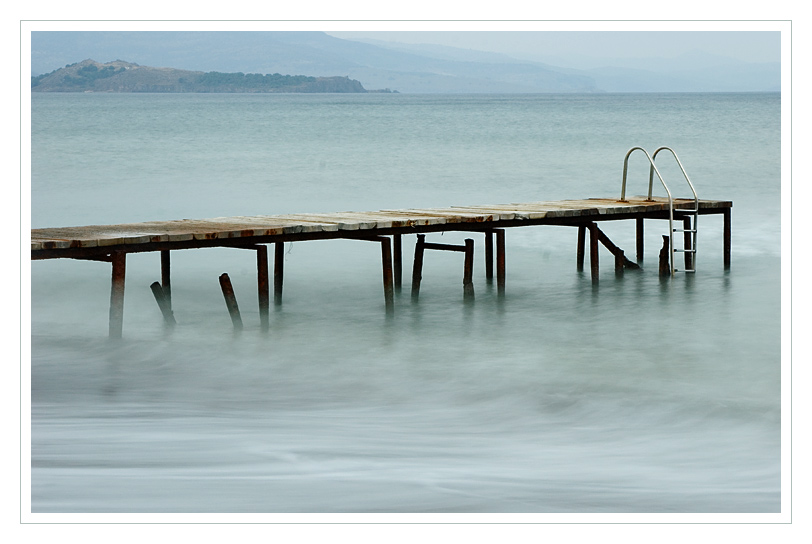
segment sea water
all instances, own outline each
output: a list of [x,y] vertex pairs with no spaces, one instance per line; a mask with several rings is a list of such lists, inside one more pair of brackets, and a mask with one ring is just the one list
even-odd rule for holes
[[[172,252],[174,331],[166,331],[149,286],[161,277],[158,253],[132,254],[127,261],[124,338],[116,343],[106,338],[111,266],[101,262],[66,260],[36,261],[31,264],[31,507],[33,512],[478,513],[780,512],[780,94],[435,95],[32,94],[31,228],[228,216],[491,204],[620,195],[624,154],[633,146],[670,146],[678,153],[701,198],[733,200],[732,268],[722,267],[722,216],[700,216],[696,275],[661,280],[657,273],[657,255],[667,222],[647,221],[644,271],[615,276],[612,256],[603,250],[599,283],[576,269],[577,228],[548,226],[507,229],[507,293],[500,299],[484,272],[484,236],[470,233],[429,234],[427,241],[456,243],[475,238],[474,304],[463,304],[461,254],[427,252],[419,303],[408,296],[414,237],[404,237],[404,285],[392,318],[385,315],[378,243],[343,240],[286,243],[284,302],[272,310],[267,334],[258,325],[255,252],[236,249],[200,249]],[[223,271],[231,276],[246,328],[235,334],[216,279]],[[647,192],[648,166],[641,154],[631,158],[627,194]],[[627,255],[634,255],[634,222],[601,225]],[[680,171],[665,156],[662,171],[677,196],[687,196]]]

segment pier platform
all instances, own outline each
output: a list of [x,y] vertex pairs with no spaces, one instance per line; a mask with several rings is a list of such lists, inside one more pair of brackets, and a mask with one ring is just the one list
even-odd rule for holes
[[[577,267],[582,268],[586,251],[586,231],[590,233],[589,251],[592,279],[598,281],[598,244],[602,243],[615,257],[615,268],[635,267],[635,263],[601,231],[598,225],[605,221],[636,220],[636,261],[643,258],[643,224],[646,219],[682,219],[680,212],[692,211],[693,216],[717,214],[724,217],[723,255],[725,268],[730,267],[730,226],[732,201],[717,200],[673,199],[673,211],[667,198],[642,196],[625,199],[599,198],[457,207],[304,214],[222,217],[206,219],[186,219],[123,224],[31,229],[31,260],[66,258],[111,262],[112,266],[110,337],[120,337],[122,330],[125,264],[128,253],[161,252],[161,283],[152,287],[167,322],[173,321],[171,307],[170,251],[216,247],[235,247],[257,251],[260,315],[265,328],[270,297],[267,244],[275,244],[274,277],[274,303],[281,304],[283,244],[290,241],[354,239],[381,243],[384,291],[387,313],[394,310],[393,293],[400,288],[402,275],[401,236],[419,234],[413,271],[412,293],[418,292],[424,250],[460,251],[466,254],[464,280],[467,295],[473,263],[473,243],[460,246],[425,243],[424,234],[453,231],[476,232],[486,235],[486,275],[493,277],[494,245],[499,293],[505,293],[505,229],[525,226],[558,225],[579,227]],[[691,254],[696,249],[686,249],[686,271]]]

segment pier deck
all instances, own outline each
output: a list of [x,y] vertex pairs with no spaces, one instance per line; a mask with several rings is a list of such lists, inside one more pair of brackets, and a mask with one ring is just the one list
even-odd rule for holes
[[[578,263],[583,264],[585,230],[590,232],[590,256],[593,278],[597,276],[597,245],[599,240],[616,255],[616,264],[623,254],[596,226],[598,222],[635,219],[637,223],[637,260],[643,257],[643,219],[669,219],[668,198],[633,197],[623,201],[612,198],[599,198],[459,207],[308,214],[223,217],[199,220],[188,219],[124,224],[31,229],[31,260],[66,258],[107,261],[113,264],[113,283],[111,295],[110,336],[120,336],[123,305],[124,265],[127,253],[162,251],[162,285],[170,307],[169,252],[175,250],[214,247],[238,247],[257,251],[261,314],[267,317],[268,280],[266,244],[276,243],[274,275],[275,303],[281,301],[282,261],[282,243],[290,241],[337,239],[354,239],[380,242],[382,247],[384,288],[388,312],[393,308],[392,291],[400,286],[401,266],[400,239],[402,235],[449,231],[481,232],[486,235],[486,271],[491,278],[493,257],[493,236],[496,235],[497,273],[500,293],[504,288],[504,228],[540,225],[579,226]],[[720,214],[724,216],[724,263],[727,268],[730,262],[730,212],[733,202],[718,200],[699,200],[699,215]],[[689,209],[695,204],[693,199],[674,199],[674,210]],[[425,249],[453,249],[436,245],[425,244]],[[466,256],[466,278],[470,266]]]
[[[31,259],[91,257],[117,251],[125,253],[251,244],[293,240],[309,240],[339,238],[363,238],[383,235],[449,231],[484,231],[496,228],[551,224],[577,225],[592,221],[620,220],[634,218],[667,218],[668,208],[667,199],[658,196],[649,202],[642,196],[622,202],[616,199],[602,198],[481,206],[309,214],[222,217],[198,220],[189,219],[123,224],[31,229]],[[721,214],[732,207],[731,201],[700,200],[700,214]],[[688,208],[693,204],[692,200],[676,200],[675,209]]]

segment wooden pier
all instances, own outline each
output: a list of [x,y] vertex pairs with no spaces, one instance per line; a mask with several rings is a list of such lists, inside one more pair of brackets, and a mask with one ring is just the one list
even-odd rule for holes
[[[542,225],[574,226],[578,228],[577,267],[582,270],[586,252],[586,233],[589,232],[589,250],[592,280],[597,282],[599,244],[603,245],[615,256],[615,270],[638,266],[600,230],[599,223],[606,221],[634,220],[636,224],[635,256],[638,263],[643,259],[644,219],[669,220],[669,203],[667,198],[632,197],[624,200],[601,198],[481,206],[309,214],[223,217],[200,220],[188,219],[127,224],[35,229],[31,231],[31,260],[66,258],[111,262],[112,276],[109,335],[114,338],[122,336],[126,254],[161,251],[161,283],[151,286],[167,323],[174,323],[171,302],[170,251],[216,247],[244,248],[257,252],[260,317],[263,327],[267,330],[270,295],[267,244],[275,244],[273,279],[275,304],[281,304],[283,277],[283,243],[292,241],[351,239],[381,243],[384,294],[387,313],[394,313],[394,293],[401,287],[402,269],[401,239],[403,235],[419,235],[412,277],[413,298],[418,292],[424,250],[458,251],[465,254],[463,281],[466,300],[472,297],[473,242],[466,241],[465,246],[425,243],[425,233],[457,231],[485,234],[486,275],[493,278],[495,245],[498,293],[503,295],[505,288],[505,228]],[[732,201],[698,200],[698,215],[723,215],[723,261],[726,269],[730,266],[731,215]],[[696,204],[695,199],[674,199],[674,212],[690,209]],[[221,278],[225,297],[230,284],[226,278]],[[686,252],[686,270],[694,255]],[[233,316],[237,310],[228,306]]]

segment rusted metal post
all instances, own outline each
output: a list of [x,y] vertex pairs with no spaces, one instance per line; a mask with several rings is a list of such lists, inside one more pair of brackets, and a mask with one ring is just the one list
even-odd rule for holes
[[659,256],[659,272],[660,276],[671,276],[670,259],[670,255],[671,251],[670,244],[670,239],[668,235],[663,235],[663,246],[660,251]]
[[383,280],[386,310],[387,315],[392,315],[394,312],[394,284],[392,260],[392,253],[391,242],[388,237],[382,236],[380,239],[382,256]]
[[415,248],[412,278],[411,296],[413,300],[417,300],[419,296],[420,285],[422,278],[422,271],[425,240],[425,235],[421,234],[417,234],[417,240]]
[[172,327],[177,324],[162,285],[158,281],[151,283],[150,287],[164,319],[164,322],[167,327]]
[[580,224],[578,227],[577,258],[577,262],[576,265],[577,271],[582,271],[584,266],[585,254],[585,241],[586,227]]
[[496,236],[497,268],[497,294],[500,296],[504,296],[505,292],[505,278],[506,274],[505,265],[505,233],[504,229],[494,229]]
[[284,242],[276,242],[275,245],[274,274],[274,303],[277,307],[282,304],[283,276],[284,274]]
[[592,282],[598,282],[599,278],[599,263],[598,240],[599,236],[597,226],[593,223],[590,222],[587,226],[590,232],[590,256],[591,276]]
[[731,264],[731,212],[730,208],[726,208],[723,213],[724,222],[723,243],[723,249],[724,269],[726,270],[730,268]]
[[261,330],[265,331],[269,331],[269,308],[270,304],[269,281],[269,270],[267,246],[263,245],[256,246],[257,256],[258,303]]
[[395,293],[400,293],[402,286],[402,235],[396,233],[393,237],[393,252],[394,280]]
[[489,283],[493,280],[493,264],[494,260],[493,249],[493,230],[489,230],[485,232],[485,258],[486,278]]
[[625,265],[624,267],[625,256],[624,251],[620,250],[614,254],[615,258],[615,272],[617,276],[622,276],[624,271]]
[[474,263],[474,239],[465,239],[465,250],[464,273],[463,281],[464,293],[464,300],[469,301],[474,301],[474,295],[473,273]]
[[693,253],[689,250],[693,249],[692,242],[692,233],[688,232],[691,228],[691,220],[690,216],[683,217],[684,242],[684,253],[685,269],[689,270],[694,268],[693,263]]
[[642,263],[644,258],[644,218],[640,217],[636,219],[636,259],[638,263]]
[[223,273],[219,278],[219,280],[226,304],[228,310],[235,330],[240,330],[243,328],[243,324],[237,302],[230,279],[227,273]]
[[111,294],[109,316],[109,337],[117,339],[122,337],[123,324],[124,297],[126,262],[126,253],[122,252],[112,252],[110,258],[112,266]]
[[161,284],[163,296],[170,311],[172,308],[171,285],[170,272],[170,250],[161,250]]

